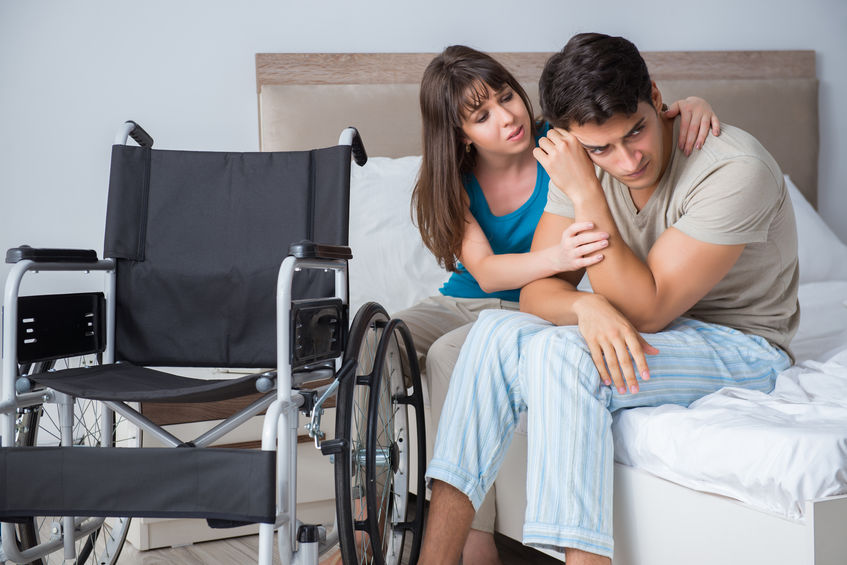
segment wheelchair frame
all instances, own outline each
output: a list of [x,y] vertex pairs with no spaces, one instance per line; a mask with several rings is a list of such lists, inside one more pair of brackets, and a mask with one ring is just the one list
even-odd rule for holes
[[[273,535],[278,530],[278,552],[282,563],[316,565],[322,552],[340,541],[338,511],[331,532],[321,526],[302,526],[296,519],[296,485],[299,412],[304,410],[311,419],[305,428],[325,455],[338,454],[346,449],[348,458],[355,459],[348,439],[322,441],[326,434],[319,425],[324,403],[338,392],[348,378],[353,385],[368,384],[369,375],[354,375],[355,363],[333,360],[335,379],[305,395],[296,388],[302,383],[295,379],[290,357],[292,294],[292,283],[295,271],[310,270],[333,271],[335,283],[335,298],[347,307],[349,248],[308,245],[304,252],[286,257],[280,266],[276,289],[277,369],[262,374],[255,386],[266,394],[188,443],[193,447],[205,448],[254,416],[266,411],[262,428],[261,451],[276,451],[276,514],[273,523],[260,523],[258,564],[269,565],[273,562]],[[0,446],[15,446],[16,411],[54,401],[59,407],[62,446],[73,446],[74,398],[52,389],[28,390],[32,383],[21,377],[16,353],[18,345],[18,298],[23,277],[30,271],[104,272],[106,277],[106,344],[101,356],[104,364],[114,363],[116,270],[115,259],[89,261],[21,260],[14,265],[6,281],[3,314],[3,357],[0,405]],[[60,535],[27,549],[17,548],[15,524],[2,521],[0,560],[27,563],[62,549],[64,560],[77,558],[75,543],[102,526],[106,518],[63,516]],[[412,404],[418,420],[418,450],[425,449],[423,414],[419,375],[409,333],[401,321],[391,319],[379,340],[398,339],[397,347],[405,347],[414,390],[407,398],[401,394],[392,397],[392,404]],[[100,401],[103,406],[99,423],[101,430],[112,430],[115,413],[168,446],[179,447],[187,444],[123,401]],[[353,519],[351,526],[368,532],[369,548],[362,544],[365,557],[380,565],[386,561],[382,551],[396,551],[396,544],[374,537],[374,526],[385,532],[387,518],[370,516],[365,512],[364,519]],[[412,563],[416,562],[419,549],[423,515],[423,496],[419,494],[415,522],[406,522],[407,498],[402,503],[402,517],[393,516],[390,529],[399,529],[400,541],[406,531],[413,531]],[[390,465],[404,476],[399,482],[408,498],[408,444],[398,453],[392,452]],[[153,142],[142,129],[132,122],[127,122],[117,134],[115,144],[125,144],[128,136],[143,144]],[[354,128],[347,128],[341,134],[339,145],[355,145],[358,135]],[[303,382],[310,382],[328,374],[325,364]],[[101,447],[112,447],[112,434],[102,433]],[[417,493],[422,493],[423,474],[419,464]],[[346,564],[352,551],[342,548]],[[399,562],[400,555],[390,555],[392,564]],[[370,304],[371,311],[384,311],[378,305]],[[425,460],[424,451],[419,451],[419,463]],[[123,524],[122,546],[127,524]],[[376,456],[368,452],[369,462]]]

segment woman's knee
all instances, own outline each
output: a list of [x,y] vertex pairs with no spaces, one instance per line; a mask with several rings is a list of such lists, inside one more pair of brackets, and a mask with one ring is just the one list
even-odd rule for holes
[[436,340],[430,348],[427,355],[428,375],[428,380],[430,391],[431,404],[435,413],[439,413],[446,397],[450,381],[459,356],[462,345],[470,328],[470,324],[466,327],[458,328],[448,333]]

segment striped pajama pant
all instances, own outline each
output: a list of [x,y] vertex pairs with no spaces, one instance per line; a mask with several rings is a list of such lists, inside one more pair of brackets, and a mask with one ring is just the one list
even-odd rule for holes
[[427,480],[442,480],[466,494],[476,510],[494,481],[522,411],[527,411],[528,430],[527,503],[523,536],[524,544],[557,549],[575,548],[612,558],[613,550],[612,525],[613,461],[612,412],[624,408],[676,404],[684,406],[727,385],[770,392],[778,373],[790,365],[789,355],[760,337],[746,334],[730,328],[681,317],[660,333],[643,335],[660,353],[647,358],[651,379],[639,382],[638,394],[621,394],[601,382],[584,339],[576,326],[555,326],[530,314],[485,310],[474,325],[460,353],[438,427],[433,457],[427,470]]

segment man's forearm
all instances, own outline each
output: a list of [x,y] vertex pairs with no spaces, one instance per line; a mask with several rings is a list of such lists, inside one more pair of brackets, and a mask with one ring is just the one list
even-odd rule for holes
[[640,330],[655,330],[655,315],[658,310],[656,282],[649,267],[635,255],[623,239],[615,223],[603,194],[599,192],[575,202],[575,221],[586,221],[589,217],[598,228],[610,234],[608,247],[604,251],[604,260],[597,264],[588,268],[587,273],[594,292],[604,296]]
[[579,298],[582,293],[576,290],[574,286],[563,280],[553,277],[535,281],[523,287],[520,296],[520,307],[521,311],[536,315],[557,325],[574,325],[578,322],[573,306],[574,302]]

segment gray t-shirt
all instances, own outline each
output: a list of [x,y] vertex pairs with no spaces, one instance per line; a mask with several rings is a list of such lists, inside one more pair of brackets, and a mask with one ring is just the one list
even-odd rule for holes
[[[763,337],[786,351],[799,323],[797,238],[794,213],[779,166],[757,140],[743,130],[723,124],[720,137],[709,137],[702,150],[694,150],[689,158],[677,149],[678,119],[674,128],[673,150],[670,163],[657,188],[641,211],[637,210],[626,186],[601,169],[596,169],[613,217],[624,240],[638,257],[645,261],[649,251],[659,236],[670,226],[700,241],[717,244],[746,244],[741,256],[724,278],[684,315]],[[545,211],[569,218],[574,218],[573,203],[551,181]]]

